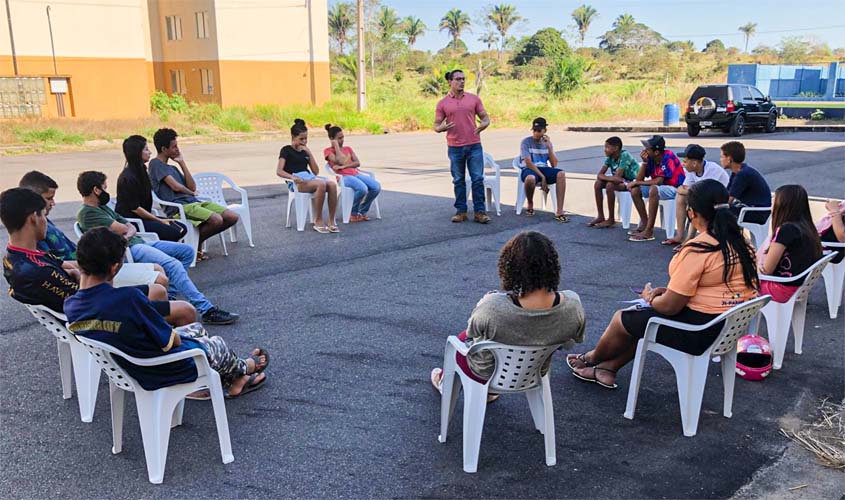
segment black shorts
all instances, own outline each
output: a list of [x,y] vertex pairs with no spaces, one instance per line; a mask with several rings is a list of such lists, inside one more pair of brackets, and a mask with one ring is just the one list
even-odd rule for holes
[[[171,314],[171,309],[169,301],[151,301],[153,307],[161,316],[166,317]],[[137,285],[133,287],[142,292],[145,296],[149,295],[149,285]]]
[[[724,324],[724,320],[704,330],[692,332],[665,326],[659,326],[656,338],[658,343],[695,356],[703,354],[713,343],[720,333]],[[698,325],[706,324],[720,315],[716,314],[706,314],[684,307],[679,313],[673,316],[669,316],[659,313],[651,308],[621,311],[621,320],[625,329],[632,337],[639,339],[644,336],[649,319],[653,317],[658,317],[689,324]]]

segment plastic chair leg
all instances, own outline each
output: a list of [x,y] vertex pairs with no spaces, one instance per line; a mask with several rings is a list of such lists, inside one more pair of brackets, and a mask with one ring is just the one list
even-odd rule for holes
[[228,253],[225,240],[224,233],[225,232],[220,232],[222,233],[218,233],[223,248],[224,256],[228,257]]
[[549,376],[548,372],[543,378],[541,382],[544,425],[544,433],[546,464],[548,466],[554,466],[556,463],[556,441],[554,421],[554,415]]
[[250,247],[254,247],[252,230],[251,223],[251,215],[248,210],[246,210],[241,214],[240,221],[243,225]]
[[496,212],[497,216],[501,216],[501,187],[499,183],[493,184],[493,196],[494,194]]
[[824,282],[828,305],[830,319],[836,319],[838,315],[838,310],[843,300],[843,282],[845,282],[845,261],[838,264],[829,264],[822,270],[822,277]]
[[295,209],[296,213],[297,231],[304,231],[306,223],[306,219],[309,214],[311,201],[310,197],[302,196],[297,194],[295,197],[295,202],[296,206]]
[[487,386],[469,380],[464,386],[463,440],[463,452],[464,472],[473,473],[477,471],[477,466],[486,410]]
[[773,368],[779,370],[782,366],[790,325],[790,320],[794,303],[791,301],[784,304],[772,302],[763,307],[761,311],[766,320],[769,340],[773,351]]
[[632,210],[632,199],[630,193],[624,191],[620,191],[616,193],[618,203],[619,219],[624,229],[628,229],[630,226],[630,221]]
[[803,337],[805,328],[805,322],[807,302],[806,300],[801,302],[797,302],[794,307],[792,315],[791,322],[794,338],[794,354],[802,354]]
[[173,428],[182,425],[183,416],[184,412],[184,408],[185,400],[183,399],[177,404],[172,416],[171,423],[171,428]]
[[291,226],[290,216],[291,208],[294,202],[294,200],[295,194],[291,192],[288,193],[288,198],[286,216],[286,228],[290,228]]
[[92,421],[95,407],[99,384],[99,380],[101,371],[99,365],[95,362],[93,356],[78,342],[70,345],[71,353],[74,369],[74,376],[77,388],[77,397],[82,421],[88,423]]
[[346,187],[342,187],[340,196],[342,215],[342,219],[344,224],[348,224],[351,219],[352,210],[354,203],[355,192],[353,189]]
[[135,394],[138,416],[140,423],[149,480],[152,484],[159,484],[163,482],[164,473],[169,442],[171,424],[175,407],[181,399],[166,389],[153,392],[136,389]]
[[234,458],[232,451],[228,422],[223,395],[221,382],[219,376],[216,372],[211,372],[207,374],[208,380],[208,388],[211,396],[218,436],[218,439],[221,452],[222,462],[226,464],[233,462]]
[[375,213],[377,219],[381,219],[382,217],[381,216],[378,198],[376,198],[371,206]]
[[456,372],[457,366],[455,358],[456,351],[448,342],[445,349],[442,384],[440,433],[437,440],[441,443],[446,443],[449,423],[453,414],[458,394],[458,385],[459,379],[456,379]]
[[543,402],[542,387],[536,387],[538,388],[525,392],[525,393],[529,406],[534,425],[537,431],[545,435],[545,420]]
[[526,200],[524,184],[519,176],[517,178],[517,198],[515,206],[516,211],[516,215],[520,215],[523,209],[523,206]]
[[644,339],[639,339],[635,357],[633,364],[632,372],[625,412],[623,416],[628,419],[634,419],[635,411],[642,374],[644,368],[646,351],[644,344]]
[[723,416],[727,418],[732,418],[732,407],[735,383],[736,371],[736,361],[737,353],[735,348],[731,353],[723,355],[721,364],[722,376],[724,387],[724,393]]
[[125,392],[110,381],[109,383],[112,431],[113,435],[113,443],[112,454],[119,454],[122,450],[122,443],[123,423]]
[[71,351],[69,343],[56,338],[58,354],[63,399],[70,399],[72,396],[72,383],[71,378],[73,369]]
[[659,207],[661,214],[661,225],[665,232],[667,239],[674,238],[675,234],[676,216],[676,200],[672,199],[673,200],[661,200],[659,203]]
[[696,434],[699,419],[709,360],[708,354],[690,359],[678,359],[672,363],[675,369],[681,413],[681,417],[684,436],[691,437]]

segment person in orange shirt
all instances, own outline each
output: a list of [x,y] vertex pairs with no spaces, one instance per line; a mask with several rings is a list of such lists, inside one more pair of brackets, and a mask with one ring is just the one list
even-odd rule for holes
[[[727,188],[717,181],[709,179],[694,184],[688,191],[687,215],[699,235],[685,243],[669,264],[670,281],[667,287],[653,288],[647,283],[641,295],[650,305],[617,311],[594,349],[586,353],[567,355],[567,363],[577,378],[611,389],[618,387],[615,382],[617,370],[634,358],[638,340],[644,336],[649,319],[656,316],[694,325],[705,325],[730,308],[756,297],[759,286],[755,262],[755,255],[730,209]],[[701,355],[709,348],[721,332],[723,321],[704,330],[693,332],[661,326],[657,334],[657,342],[692,355]]]

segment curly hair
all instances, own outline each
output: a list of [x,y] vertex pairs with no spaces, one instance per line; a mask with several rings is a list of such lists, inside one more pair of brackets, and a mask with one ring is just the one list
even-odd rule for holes
[[558,254],[552,241],[544,234],[534,231],[526,231],[515,236],[506,243],[500,252],[498,263],[498,268],[502,290],[522,295],[537,290],[557,291],[560,281],[560,266]]

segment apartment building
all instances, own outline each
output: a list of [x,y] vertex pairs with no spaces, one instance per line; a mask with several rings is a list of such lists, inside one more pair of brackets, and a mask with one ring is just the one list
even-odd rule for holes
[[155,90],[184,95],[189,101],[217,103],[226,106],[265,103],[323,103],[330,94],[326,0],[113,0],[93,2],[89,0],[8,0],[9,10],[0,2],[0,19],[7,20],[11,14],[12,33],[0,25],[0,118],[27,116],[63,116],[101,119],[139,117],[149,114],[149,95]]

